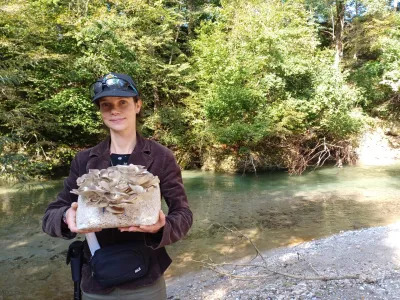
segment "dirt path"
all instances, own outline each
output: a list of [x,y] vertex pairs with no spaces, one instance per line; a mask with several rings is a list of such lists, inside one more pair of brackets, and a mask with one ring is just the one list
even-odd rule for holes
[[[277,271],[309,277],[338,277],[350,275],[358,275],[359,279],[347,279],[326,281],[297,279],[275,274],[266,277],[248,280],[239,280],[218,275],[210,270],[204,270],[196,274],[188,274],[183,277],[171,279],[167,282],[169,299],[314,299],[400,299],[400,222],[389,226],[372,228],[346,232],[324,239],[312,241],[288,248],[283,248],[263,253],[269,268]],[[254,275],[270,274],[259,268],[250,267],[230,268],[237,275],[248,277]],[[258,258],[250,264],[262,264],[262,260]]]

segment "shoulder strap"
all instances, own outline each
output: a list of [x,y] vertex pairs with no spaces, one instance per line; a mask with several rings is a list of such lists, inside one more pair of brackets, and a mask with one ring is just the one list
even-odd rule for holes
[[101,248],[99,244],[96,236],[94,232],[89,233],[85,234],[86,238],[90,251],[92,255],[93,256],[96,251]]

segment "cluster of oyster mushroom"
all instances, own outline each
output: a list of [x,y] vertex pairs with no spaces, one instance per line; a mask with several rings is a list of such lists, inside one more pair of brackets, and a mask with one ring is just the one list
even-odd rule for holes
[[73,189],[71,193],[82,195],[89,205],[106,208],[106,210],[115,214],[120,214],[124,212],[124,207],[133,203],[137,199],[139,195],[147,192],[156,187],[159,182],[158,177],[148,172],[143,166],[130,164],[131,165],[119,165],[100,170],[96,169],[90,169],[89,173],[85,174],[77,179],[78,189]]

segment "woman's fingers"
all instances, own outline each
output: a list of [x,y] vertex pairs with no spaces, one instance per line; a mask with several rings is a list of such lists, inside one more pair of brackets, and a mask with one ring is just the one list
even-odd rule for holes
[[77,232],[78,230],[76,226],[76,211],[78,206],[77,202],[73,202],[71,205],[71,207],[67,210],[66,214],[66,218],[68,226],[71,232]]
[[81,234],[85,234],[94,232],[98,232],[102,230],[101,228],[96,228],[98,229],[84,230],[78,230],[77,233]]
[[71,232],[82,234],[84,234],[94,232],[98,232],[102,230],[103,229],[99,228],[88,230],[79,230],[76,225],[76,212],[78,207],[78,203],[77,202],[73,202],[70,209],[68,209],[66,215],[68,226]]

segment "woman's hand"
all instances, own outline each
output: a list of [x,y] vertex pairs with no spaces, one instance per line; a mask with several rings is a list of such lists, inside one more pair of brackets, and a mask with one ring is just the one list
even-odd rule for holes
[[78,203],[77,202],[73,202],[71,205],[71,207],[67,210],[66,214],[66,218],[69,230],[72,232],[83,234],[89,233],[92,232],[97,232],[103,230],[101,229],[82,230],[78,230],[77,226],[76,225],[76,212],[78,207]]
[[157,233],[165,224],[166,217],[162,210],[160,210],[159,217],[159,219],[157,223],[152,225],[144,225],[138,226],[122,227],[118,229],[122,232],[126,231],[131,232],[136,232],[153,233]]

